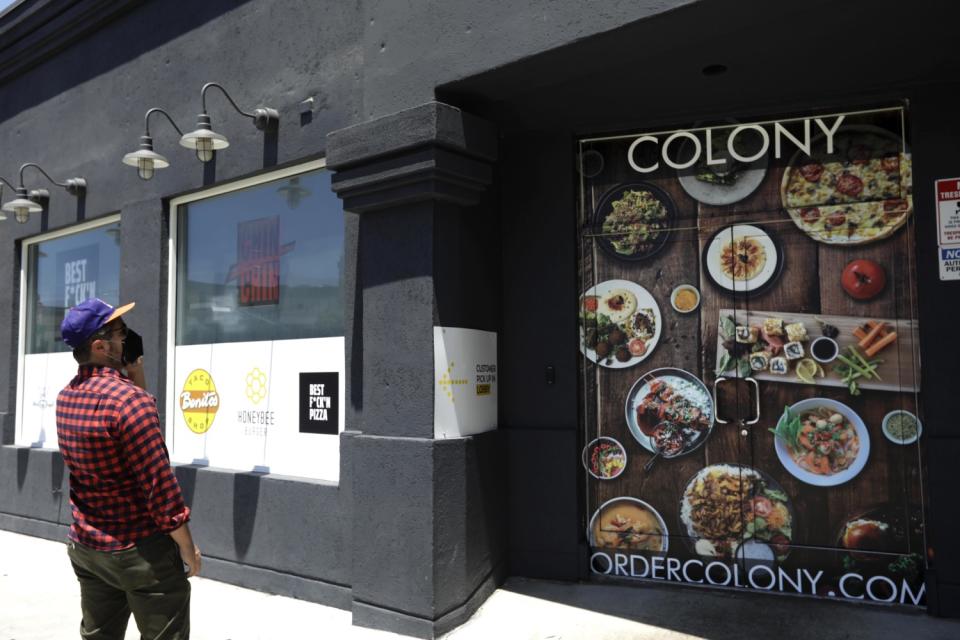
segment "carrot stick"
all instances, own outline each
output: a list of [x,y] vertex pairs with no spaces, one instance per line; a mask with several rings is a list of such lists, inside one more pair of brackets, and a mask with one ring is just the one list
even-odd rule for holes
[[897,339],[897,332],[892,331],[876,341],[868,348],[864,352],[867,357],[872,357],[878,353]]
[[867,333],[862,326],[857,326],[852,332],[852,333],[856,339],[861,340],[866,337]]
[[883,324],[878,323],[872,327],[865,337],[860,340],[858,344],[859,347],[865,349],[869,347],[880,335],[883,330]]

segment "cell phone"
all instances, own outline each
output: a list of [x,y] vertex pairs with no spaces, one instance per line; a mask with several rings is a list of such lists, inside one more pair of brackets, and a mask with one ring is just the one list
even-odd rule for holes
[[122,362],[126,365],[134,362],[143,355],[143,344],[142,337],[133,330],[128,328],[126,337],[124,341],[122,356]]

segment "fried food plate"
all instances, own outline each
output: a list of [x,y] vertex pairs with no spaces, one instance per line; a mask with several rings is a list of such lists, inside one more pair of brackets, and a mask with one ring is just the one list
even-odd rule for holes
[[[708,439],[713,427],[714,412],[713,399],[705,384],[693,374],[682,369],[666,367],[652,370],[640,377],[632,386],[626,397],[625,408],[626,423],[630,432],[640,445],[652,453],[657,453],[660,449],[655,443],[652,436],[645,433],[638,421],[637,412],[644,400],[650,398],[644,412],[647,431],[665,421],[674,423],[681,428],[686,427],[683,449],[678,453],[669,457],[685,455],[697,449]],[[697,408],[702,414],[705,421],[698,424],[684,424],[682,420],[673,420],[670,416],[689,408]],[[663,399],[663,391],[651,398],[652,386],[658,380],[667,384],[673,391],[668,400]],[[664,415],[660,415],[659,408],[664,404],[669,405],[664,408]],[[698,433],[697,438],[688,438],[694,430]],[[669,402],[674,398],[681,398],[680,402]]]
[[[600,299],[617,290],[625,290],[635,295],[637,313],[644,309],[651,309],[656,324],[653,337],[646,341],[646,350],[642,356],[633,356],[623,363],[612,356],[605,358],[599,358],[595,350],[586,345],[586,331],[581,321],[580,328],[580,349],[586,358],[601,366],[612,369],[620,369],[632,367],[649,357],[658,344],[662,331],[662,318],[659,306],[651,293],[639,284],[625,280],[607,280],[587,289],[580,297],[580,308],[583,309],[583,301],[588,296],[593,296]],[[636,313],[624,321],[630,322]],[[616,323],[622,326],[623,323]]]

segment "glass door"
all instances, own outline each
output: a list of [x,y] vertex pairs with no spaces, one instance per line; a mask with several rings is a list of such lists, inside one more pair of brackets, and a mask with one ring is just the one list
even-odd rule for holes
[[[843,599],[923,604],[923,537],[917,335],[915,316],[910,157],[905,144],[903,112],[900,108],[742,123],[726,120],[670,131],[583,140],[579,147],[581,271],[580,321],[582,361],[586,530],[593,574],[681,582]],[[651,338],[636,333],[638,324],[656,324]],[[649,310],[657,322],[637,319]]]
[[[704,496],[716,485],[739,492],[741,469],[750,462],[749,439],[741,435],[741,417],[750,417],[750,389],[741,385],[749,371],[728,359],[719,370],[714,355],[720,347],[739,354],[747,340],[732,333],[745,309],[745,293],[733,286],[705,286],[701,259],[710,244],[733,240],[729,232],[703,224],[700,209],[670,166],[639,177],[627,160],[630,137],[582,142],[578,155],[581,179],[579,316],[581,361],[584,488],[586,506],[585,531],[591,550],[591,570],[594,574],[634,579],[677,579],[683,566],[691,580],[720,585],[734,584],[730,567],[721,563],[709,569],[700,558],[730,556],[739,545],[743,501],[729,501],[713,519],[704,517]],[[633,153],[633,162],[655,163],[652,148]],[[730,335],[719,335],[716,319],[721,309]]]
[[[811,155],[797,154],[771,162],[772,180],[780,187],[777,196],[782,208],[751,215],[751,224],[763,230],[754,235],[756,245],[770,237],[781,249],[785,264],[775,285],[749,293],[746,322],[762,328],[769,321],[786,328],[782,349],[788,363],[784,374],[768,368],[754,373],[760,388],[761,419],[751,433],[754,468],[778,485],[791,522],[788,543],[776,544],[777,576],[801,582],[800,593],[838,599],[877,601],[914,605],[923,604],[923,524],[917,400],[920,384],[916,350],[918,330],[914,312],[911,160],[904,130],[905,115],[901,108],[846,115],[835,131],[830,150],[823,135],[812,140]],[[769,500],[753,501],[757,531],[770,527]]]

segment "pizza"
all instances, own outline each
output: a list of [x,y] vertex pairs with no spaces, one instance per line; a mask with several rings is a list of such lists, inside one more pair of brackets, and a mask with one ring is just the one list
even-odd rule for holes
[[[883,129],[865,126],[844,128],[834,139],[834,153],[828,154],[824,151],[813,157],[797,152],[785,170],[781,186],[782,203],[796,225],[813,239],[830,244],[862,244],[889,236],[906,222],[912,212],[912,171],[910,155],[904,152],[898,138]],[[825,146],[821,136],[814,145]]]

